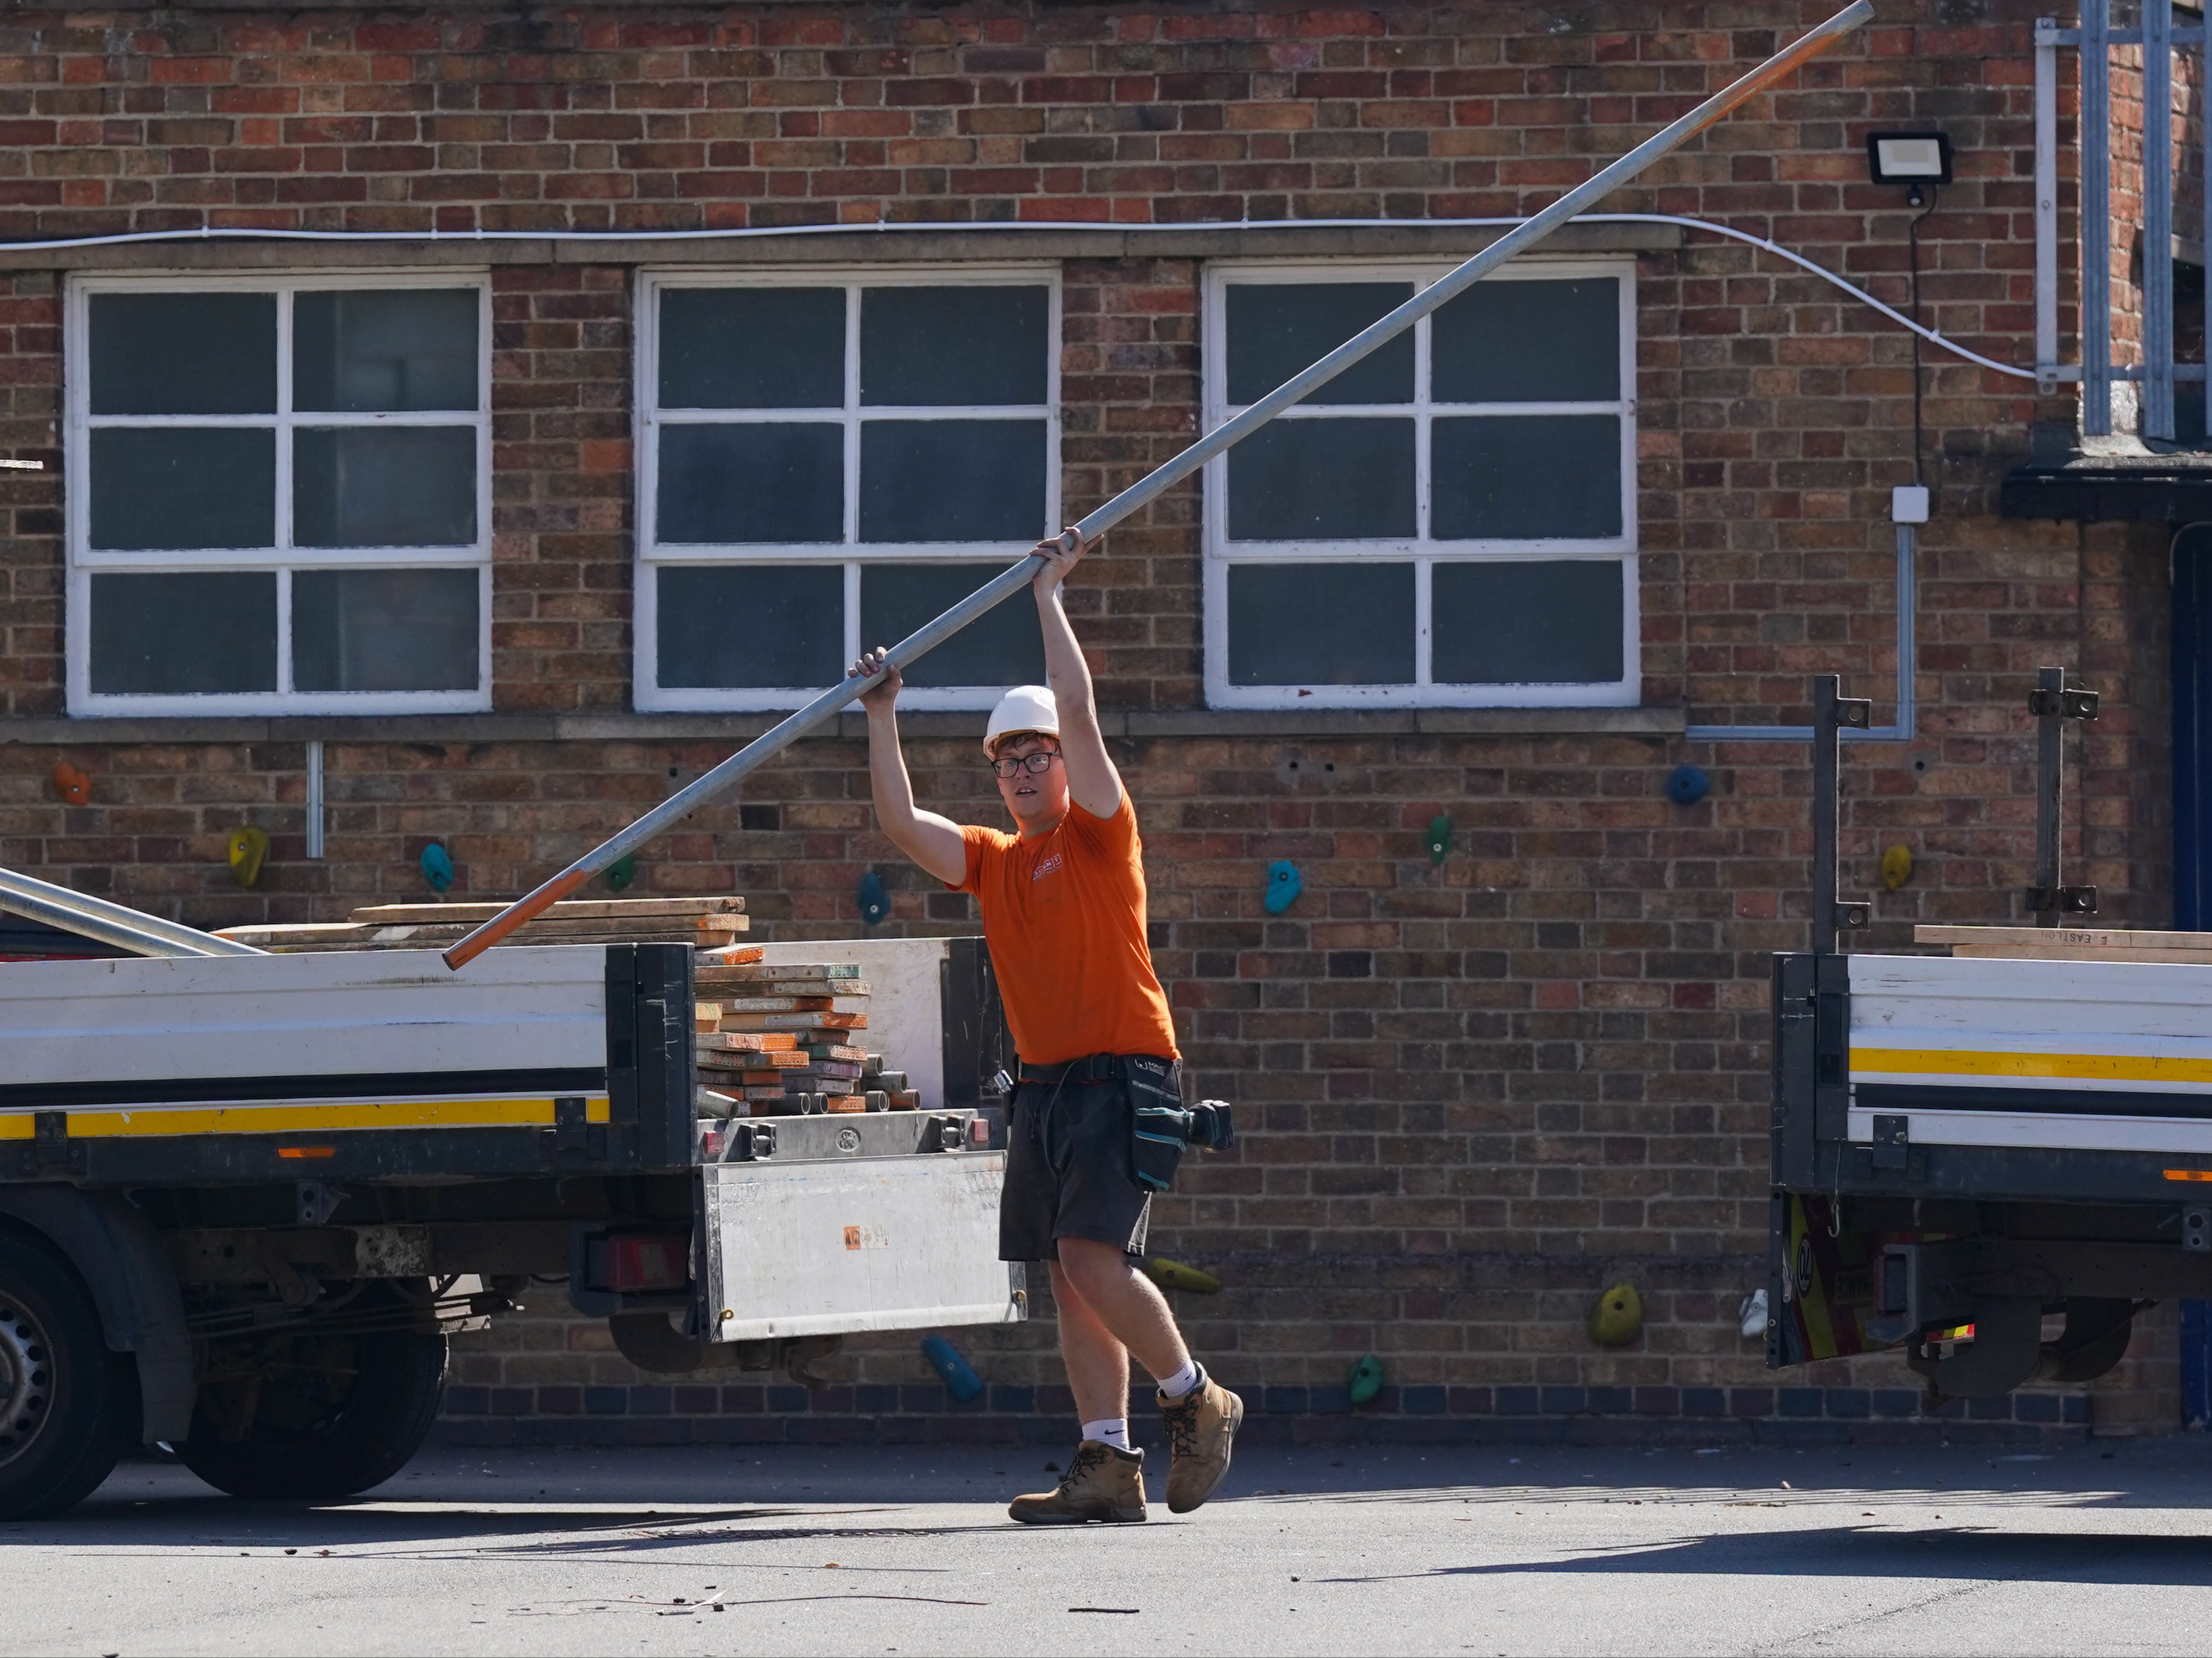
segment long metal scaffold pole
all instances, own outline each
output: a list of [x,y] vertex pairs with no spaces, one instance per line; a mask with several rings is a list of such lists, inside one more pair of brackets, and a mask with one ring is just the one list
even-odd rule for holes
[[171,957],[265,954],[260,950],[14,872],[0,868],[0,910],[15,914],[146,957]]
[[[1873,15],[1871,0],[1853,3],[1565,195],[1304,370],[1082,519],[1066,533],[1088,544],[1255,430],[1676,149],[1851,33]],[[848,705],[875,680],[853,677],[825,690],[752,743],[449,947],[443,957],[456,970],[621,859],[664,833]],[[889,665],[903,668],[1029,583],[1044,562],[1031,554],[894,647]]]

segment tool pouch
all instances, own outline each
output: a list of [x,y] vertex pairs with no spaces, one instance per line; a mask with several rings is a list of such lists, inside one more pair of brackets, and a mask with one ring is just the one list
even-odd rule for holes
[[1124,1082],[1132,1108],[1133,1163],[1137,1181],[1148,1190],[1167,1191],[1188,1145],[1189,1116],[1181,1104],[1176,1070],[1172,1062],[1146,1055],[1128,1055],[1119,1058]]

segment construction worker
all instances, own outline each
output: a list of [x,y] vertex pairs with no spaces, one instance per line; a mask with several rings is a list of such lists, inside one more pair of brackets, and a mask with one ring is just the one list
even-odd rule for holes
[[[1064,1362],[1082,1424],[1082,1441],[1054,1491],[1016,1497],[1009,1512],[1019,1522],[1141,1521],[1146,1518],[1142,1452],[1130,1443],[1126,1415],[1132,1353],[1154,1379],[1170,1442],[1169,1509],[1180,1515],[1201,1506],[1224,1476],[1244,1406],[1192,1358],[1163,1295],[1135,1266],[1145,1249],[1152,1195],[1173,1171],[1173,1153],[1134,1134],[1140,1104],[1176,1102],[1177,1054],[1169,1008],[1146,948],[1146,894],[1135,814],[1098,726],[1091,677],[1062,603],[1061,586],[1085,550],[1073,532],[1036,546],[1046,563],[1033,581],[1050,685],[1009,690],[989,718],[983,747],[1018,833],[961,824],[916,808],[896,726],[896,669],[865,695],[874,809],[884,832],[915,863],[952,889],[974,894],[1021,1066],[1010,1115],[1000,1228],[1002,1260],[1048,1260]],[[884,665],[879,648],[862,656],[853,672],[866,677]]]

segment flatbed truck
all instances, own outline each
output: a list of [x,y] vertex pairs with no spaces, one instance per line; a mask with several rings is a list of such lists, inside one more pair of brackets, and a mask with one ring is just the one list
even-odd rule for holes
[[1917,942],[1951,946],[1951,956],[1839,950],[1839,942],[1866,923],[1866,907],[1835,896],[1838,732],[1868,721],[1867,704],[1839,697],[1831,677],[1815,695],[1813,949],[1773,959],[1768,1363],[1775,1369],[1884,1350],[1899,1352],[1934,1400],[1997,1398],[2021,1386],[2081,1384],[2111,1370],[2127,1352],[2134,1317],[2156,1302],[2212,1296],[2212,935],[2120,932],[2080,924],[2097,907],[2094,889],[2063,886],[2057,873],[2063,722],[2095,716],[2094,697],[2046,668],[2028,706],[2041,723],[2034,927],[1920,927]]
[[608,1321],[619,1351],[657,1374],[781,1368],[801,1378],[849,1333],[1012,1323],[1027,1316],[1024,1268],[996,1259],[1004,1116],[993,1085],[1013,1056],[981,939],[908,938],[769,945],[771,963],[859,962],[872,983],[870,1036],[908,1070],[921,1109],[701,1121],[696,1112],[693,950],[674,944],[506,946],[457,975],[430,950],[0,962],[0,1519],[57,1514],[92,1491],[133,1444],[164,1445],[212,1485],[241,1497],[319,1500],[367,1490],[401,1467],[432,1428],[451,1334],[548,1301]]

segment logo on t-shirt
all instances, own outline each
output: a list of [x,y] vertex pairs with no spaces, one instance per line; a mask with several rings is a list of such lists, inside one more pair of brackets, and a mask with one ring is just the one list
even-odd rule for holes
[[1033,871],[1031,878],[1034,882],[1059,871],[1063,865],[1063,853],[1056,850],[1038,863]]

